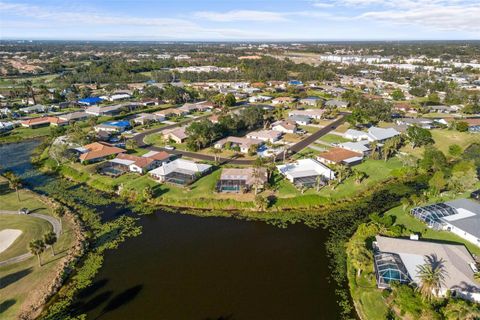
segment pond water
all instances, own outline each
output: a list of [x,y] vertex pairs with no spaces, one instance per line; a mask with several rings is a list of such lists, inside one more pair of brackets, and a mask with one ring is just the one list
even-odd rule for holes
[[[187,215],[158,212],[151,215],[142,216],[139,222],[143,227],[143,235],[126,241],[116,250],[108,251],[102,269],[96,277],[94,285],[79,296],[78,311],[87,313],[90,319],[338,319],[340,312],[334,292],[335,284],[328,281],[329,271],[325,248],[327,233],[321,229],[312,229],[302,225],[294,225],[282,229],[260,222],[243,221],[230,218],[203,218]],[[25,142],[21,144],[0,146],[0,165],[4,168],[11,169],[20,174],[33,186],[54,183],[53,179],[38,172],[28,163],[29,155],[37,143]],[[100,206],[96,209],[102,214],[112,215],[110,206]],[[114,215],[129,213],[116,208]]]

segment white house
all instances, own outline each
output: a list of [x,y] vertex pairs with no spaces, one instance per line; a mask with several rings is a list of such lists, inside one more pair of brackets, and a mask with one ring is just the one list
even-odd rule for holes
[[417,218],[425,222],[432,228],[444,230],[451,232],[468,241],[480,247],[480,203],[474,200],[466,199],[456,199],[456,200],[419,207],[413,208],[410,213]]
[[194,181],[199,177],[211,169],[211,165],[204,164],[200,164],[192,161],[181,159],[176,159],[174,161],[162,164],[163,165],[149,172],[150,175],[161,182],[167,182],[182,185],[186,185]]
[[335,175],[334,171],[329,168],[316,160],[307,158],[308,159],[300,159],[293,163],[289,163],[277,166],[277,168],[282,175],[283,175],[294,185],[310,187],[316,184],[319,178],[323,184],[324,183],[329,180],[335,179]]
[[295,122],[293,121],[287,121],[281,120],[272,124],[271,129],[275,131],[278,131],[282,133],[288,133],[292,134],[296,133],[297,127]]
[[272,97],[268,96],[258,95],[260,96],[253,96],[248,99],[249,102],[251,103],[264,102],[268,101],[272,99]]
[[247,134],[246,137],[250,139],[259,140],[264,142],[268,142],[273,143],[279,140],[282,135],[282,132],[273,130],[260,130],[258,131],[254,131]]
[[400,135],[400,132],[399,132],[393,128],[388,128],[370,127],[367,132],[365,132],[353,129],[349,129],[345,132],[343,136],[347,139],[353,140],[354,141],[367,140],[371,142],[383,142],[395,136]]
[[382,236],[376,236],[376,240],[373,244],[374,250],[374,264],[377,282],[377,286],[382,289],[390,287],[390,282],[395,281],[406,284],[413,282],[417,284],[421,281],[419,275],[419,266],[423,265],[430,260],[430,264],[436,263],[442,261],[447,275],[441,285],[439,292],[439,296],[446,296],[449,291],[452,296],[478,302],[480,302],[480,284],[474,280],[474,275],[477,270],[475,260],[463,244],[450,244],[410,239],[391,238]]

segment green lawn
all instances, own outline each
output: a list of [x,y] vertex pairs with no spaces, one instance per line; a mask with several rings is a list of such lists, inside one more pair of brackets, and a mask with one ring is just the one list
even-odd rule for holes
[[0,254],[0,261],[8,259],[28,252],[28,246],[31,241],[40,239],[48,232],[52,231],[52,227],[50,223],[42,219],[26,215],[0,215],[0,231],[6,229],[14,229],[21,230],[22,233],[11,246]]
[[4,135],[0,136],[0,143],[6,143],[22,141],[22,140],[40,137],[47,136],[51,133],[51,126],[44,126],[46,127],[41,127],[34,129],[30,128],[18,127]]
[[[435,142],[434,146],[446,154],[448,154],[448,149],[450,145],[457,144],[464,149],[473,143],[480,143],[480,135],[472,133],[464,132],[460,132],[452,130],[442,129],[434,129],[430,131]],[[402,148],[401,151],[420,157],[423,153],[424,147],[412,149],[411,145],[408,144]]]
[[[0,313],[0,318],[7,320],[18,319],[23,303],[36,299],[37,289],[47,286],[53,281],[58,269],[62,264],[62,259],[71,245],[73,239],[72,228],[68,220],[63,219],[63,234],[54,246],[57,253],[54,257],[49,249],[42,254],[43,267],[38,267],[37,258],[33,257],[25,261],[0,268]],[[45,232],[51,230],[51,225],[46,221],[26,215],[19,216],[6,215],[0,217],[0,229],[10,228],[23,230],[24,232],[9,249],[0,254],[0,260],[28,252],[28,244],[31,239],[40,239]],[[0,200],[1,208],[7,210],[17,210],[22,207],[26,207],[39,213],[51,215],[50,209],[40,200],[36,194],[26,190],[20,190],[21,203],[18,203],[15,192],[8,189],[4,179],[0,176]]]
[[332,134],[327,134],[323,136],[318,140],[322,140],[321,141],[333,144],[334,143],[342,143],[350,141],[351,140],[346,139],[341,136]]

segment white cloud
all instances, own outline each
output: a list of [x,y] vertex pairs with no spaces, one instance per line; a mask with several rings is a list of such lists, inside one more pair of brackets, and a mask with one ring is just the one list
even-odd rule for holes
[[314,7],[321,8],[330,8],[334,7],[334,4],[333,3],[321,2],[314,2],[313,5]]
[[477,33],[480,32],[480,4],[468,5],[447,5],[441,4],[437,1],[425,1],[425,0],[413,7],[409,7],[409,3],[404,3],[403,9],[398,8],[395,10],[381,10],[365,12],[356,18],[363,19],[374,20],[407,25],[420,25],[434,30],[457,31],[464,31]]
[[267,11],[243,10],[231,10],[233,11],[221,12],[206,11],[196,12],[194,15],[195,17],[212,21],[221,22],[248,21],[263,21],[267,22],[276,21],[283,21],[287,20],[284,13],[275,12]]

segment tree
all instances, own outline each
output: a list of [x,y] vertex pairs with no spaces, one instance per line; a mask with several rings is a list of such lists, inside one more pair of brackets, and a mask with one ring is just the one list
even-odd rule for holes
[[335,166],[334,170],[337,178],[340,183],[342,182],[349,177],[352,173],[352,171],[350,167],[342,164]]
[[361,272],[367,270],[371,270],[372,266],[373,256],[371,251],[366,246],[364,242],[359,241],[355,241],[351,240],[347,246],[347,250],[351,256],[351,261],[353,266],[357,271],[357,277],[361,276]]
[[480,318],[480,310],[478,306],[462,299],[449,299],[447,304],[442,310],[446,320],[476,320]]
[[44,235],[44,239],[43,240],[46,246],[50,246],[50,247],[52,251],[52,255],[55,256],[54,245],[57,241],[57,237],[55,233],[56,232],[49,232]]
[[429,130],[416,126],[409,126],[406,133],[407,134],[407,138],[411,143],[413,148],[414,148],[426,145],[433,144],[434,141],[431,134]]
[[451,176],[449,182],[451,188],[458,192],[463,192],[473,188],[478,181],[478,178],[475,163],[472,161],[461,161],[453,166]]
[[463,121],[458,121],[460,122],[456,122],[453,124],[453,128],[460,132],[467,132],[469,129],[469,124],[467,122]]
[[262,211],[269,207],[269,201],[267,197],[262,196],[261,194],[257,194],[255,197],[255,204],[257,209]]
[[384,143],[382,151],[383,152],[384,160],[387,161],[389,157],[390,157],[396,153],[401,146],[402,141],[400,136],[396,136],[389,139]]
[[391,94],[392,99],[397,101],[400,100],[405,100],[405,96],[402,90],[398,89],[394,90]]
[[64,143],[55,143],[50,146],[49,153],[50,158],[52,158],[57,164],[57,166],[59,166],[63,163],[67,162],[69,159],[69,153],[67,145]]
[[153,190],[150,186],[146,186],[143,191],[143,197],[147,202],[151,200],[152,199],[154,195]]
[[354,179],[356,184],[360,184],[362,181],[368,177],[367,173],[366,173],[363,171],[358,170],[354,170],[353,173]]
[[420,167],[426,171],[433,172],[441,171],[445,171],[448,166],[447,160],[444,154],[439,150],[430,146],[425,148],[423,155],[423,157],[420,161]]
[[40,267],[42,266],[41,259],[40,255],[45,251],[45,244],[43,240],[33,240],[35,241],[30,242],[29,247],[30,252],[34,255],[36,255],[38,259],[38,263]]
[[20,189],[22,185],[20,178],[15,174],[11,171],[8,171],[4,173],[4,177],[8,180],[9,186],[10,189],[15,190],[17,197],[18,202],[20,202],[19,188]]
[[445,285],[445,280],[447,273],[445,269],[443,257],[441,260],[434,254],[425,256],[424,260],[424,264],[417,266],[417,275],[420,280],[418,290],[424,298],[429,301],[433,300],[434,297],[438,296],[441,287]]
[[438,171],[436,172],[435,172],[431,179],[429,181],[429,186],[434,195],[437,195],[444,190],[447,185],[447,181],[446,181],[444,173],[442,171]]
[[138,142],[134,139],[130,139],[126,141],[126,145],[127,149],[133,150],[137,148],[138,148]]
[[448,152],[451,156],[455,157],[459,157],[462,153],[463,150],[462,149],[458,144],[452,144],[454,145],[450,145],[449,148]]
[[236,104],[236,100],[235,96],[231,93],[226,94],[223,101],[223,105],[226,107],[231,107],[235,105]]

